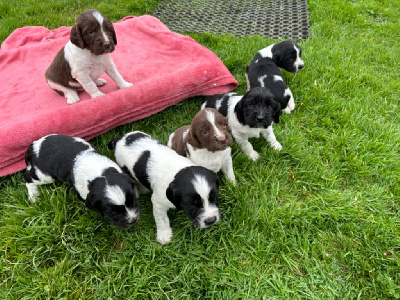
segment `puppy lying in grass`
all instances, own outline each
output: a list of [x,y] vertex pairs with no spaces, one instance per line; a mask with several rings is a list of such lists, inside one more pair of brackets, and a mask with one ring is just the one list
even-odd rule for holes
[[80,138],[61,135],[48,135],[32,143],[27,150],[25,158],[27,168],[24,174],[30,200],[34,202],[40,195],[38,185],[53,183],[57,179],[66,182],[74,188],[87,207],[105,216],[115,225],[119,227],[128,227],[139,219],[140,209],[132,179],[128,175],[123,173],[119,166],[110,159],[100,154],[87,142]]

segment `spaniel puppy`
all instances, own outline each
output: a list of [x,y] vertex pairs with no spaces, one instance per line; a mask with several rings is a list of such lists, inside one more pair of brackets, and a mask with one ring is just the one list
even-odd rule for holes
[[253,148],[248,139],[252,137],[259,137],[260,132],[275,150],[281,150],[282,146],[276,139],[272,126],[273,122],[278,123],[281,110],[281,105],[267,89],[262,87],[256,87],[247,92],[244,96],[233,93],[221,94],[207,97],[205,103],[203,103],[202,108],[216,108],[222,114],[227,117],[229,126],[232,134],[242,150],[255,162],[260,156]]
[[249,90],[255,87],[265,87],[269,89],[275,97],[275,100],[279,102],[283,111],[288,114],[296,107],[292,93],[286,84],[282,75],[280,68],[282,68],[290,72],[296,72],[300,70],[304,67],[304,63],[301,57],[302,52],[300,46],[291,41],[284,41],[284,42],[273,44],[259,51],[255,56],[250,64],[246,69],[247,89]]
[[126,88],[132,86],[132,84],[124,80],[118,71],[111,57],[111,52],[113,52],[117,43],[116,35],[111,21],[101,13],[95,10],[87,10],[78,16],[70,34],[70,41],[60,50],[51,64],[45,73],[45,77],[49,86],[58,93],[66,98],[68,104],[73,104],[79,101],[78,91],[86,91],[93,98],[105,95],[98,88],[106,83],[106,79],[98,78],[105,72],[121,88]]
[[57,179],[66,182],[74,188],[87,207],[105,216],[115,225],[119,227],[127,227],[134,223],[140,216],[140,209],[132,179],[128,175],[123,173],[119,166],[110,159],[100,154],[88,143],[80,138],[61,135],[48,135],[32,143],[27,150],[25,157],[27,168],[24,174],[30,200],[35,202],[40,193],[37,186],[54,182]]
[[180,155],[187,157],[196,165],[202,166],[215,172],[222,171],[228,178],[231,182],[235,183],[235,177],[233,169],[230,144],[232,143],[232,138],[228,131],[228,119],[215,109],[211,108],[207,108],[199,111],[192,120],[191,125],[183,126],[171,134],[167,145],[174,150]]
[[110,150],[114,150],[117,163],[134,178],[142,193],[153,191],[151,199],[153,206],[153,213],[157,228],[157,241],[162,244],[170,243],[172,236],[172,231],[167,213],[169,209],[174,208],[184,211],[194,225],[200,228],[205,228],[216,223],[220,220],[220,213],[218,205],[218,196],[219,192],[218,177],[212,171],[200,166],[196,166],[187,158],[179,155],[174,151],[143,132],[135,131],[116,138],[110,142],[108,146]]

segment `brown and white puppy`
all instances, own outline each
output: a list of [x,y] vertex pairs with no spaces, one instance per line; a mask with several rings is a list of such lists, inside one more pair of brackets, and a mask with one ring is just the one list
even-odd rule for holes
[[117,43],[116,35],[111,21],[101,13],[95,10],[87,10],[78,16],[74,25],[71,30],[70,39],[68,43],[60,50],[51,64],[45,73],[45,77],[48,84],[51,88],[66,98],[68,104],[73,104],[79,101],[78,91],[86,91],[93,98],[105,95],[98,88],[106,83],[106,79],[98,78],[105,72],[121,88],[126,88],[132,86],[132,84],[124,80],[118,71],[111,57],[111,52],[113,52]]
[[233,169],[230,144],[232,144],[232,138],[228,131],[228,119],[215,109],[211,108],[207,108],[199,111],[192,120],[191,125],[183,126],[171,134],[167,145],[174,150],[180,155],[187,157],[196,165],[202,166],[215,172],[222,171],[228,178],[231,182],[236,183]]

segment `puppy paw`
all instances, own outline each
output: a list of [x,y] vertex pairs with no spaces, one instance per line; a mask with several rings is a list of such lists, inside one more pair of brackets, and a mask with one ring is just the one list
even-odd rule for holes
[[291,113],[291,110],[288,105],[283,111],[284,113],[289,114]]
[[254,162],[258,160],[260,156],[259,157],[258,151],[257,153],[254,149],[253,151],[249,153],[249,156]]
[[28,193],[29,199],[31,202],[35,203],[38,198],[39,198],[41,194],[37,187],[35,186],[29,185],[31,184],[26,184],[26,185],[28,189]]
[[275,142],[271,142],[271,145],[274,150],[280,151],[282,149],[282,145],[277,141],[273,141]]
[[165,245],[169,243],[171,241],[172,237],[172,232],[160,232],[158,233],[157,234],[157,240],[160,244]]
[[29,200],[34,203],[36,203],[36,202],[39,198],[41,194],[40,192],[36,192],[36,193],[29,194]]
[[106,95],[100,91],[98,91],[96,92],[91,95],[91,98],[97,98],[98,97]]
[[96,85],[99,87],[105,85],[107,82],[105,79],[99,78],[96,80]]
[[126,88],[133,86],[133,84],[128,82],[125,82],[121,84],[120,87],[121,89]]
[[80,99],[77,93],[75,94],[71,94],[67,96],[67,103],[71,105],[72,104],[74,104],[80,101]]

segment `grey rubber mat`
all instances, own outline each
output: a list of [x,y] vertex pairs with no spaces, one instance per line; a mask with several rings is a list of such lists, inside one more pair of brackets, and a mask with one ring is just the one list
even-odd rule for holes
[[307,0],[257,0],[253,1],[245,0],[163,0],[154,10],[153,15],[157,17],[173,31],[202,33],[206,32],[219,35],[222,34],[231,34],[235,36],[258,35],[268,37],[275,39],[306,39],[309,35],[309,20]]

